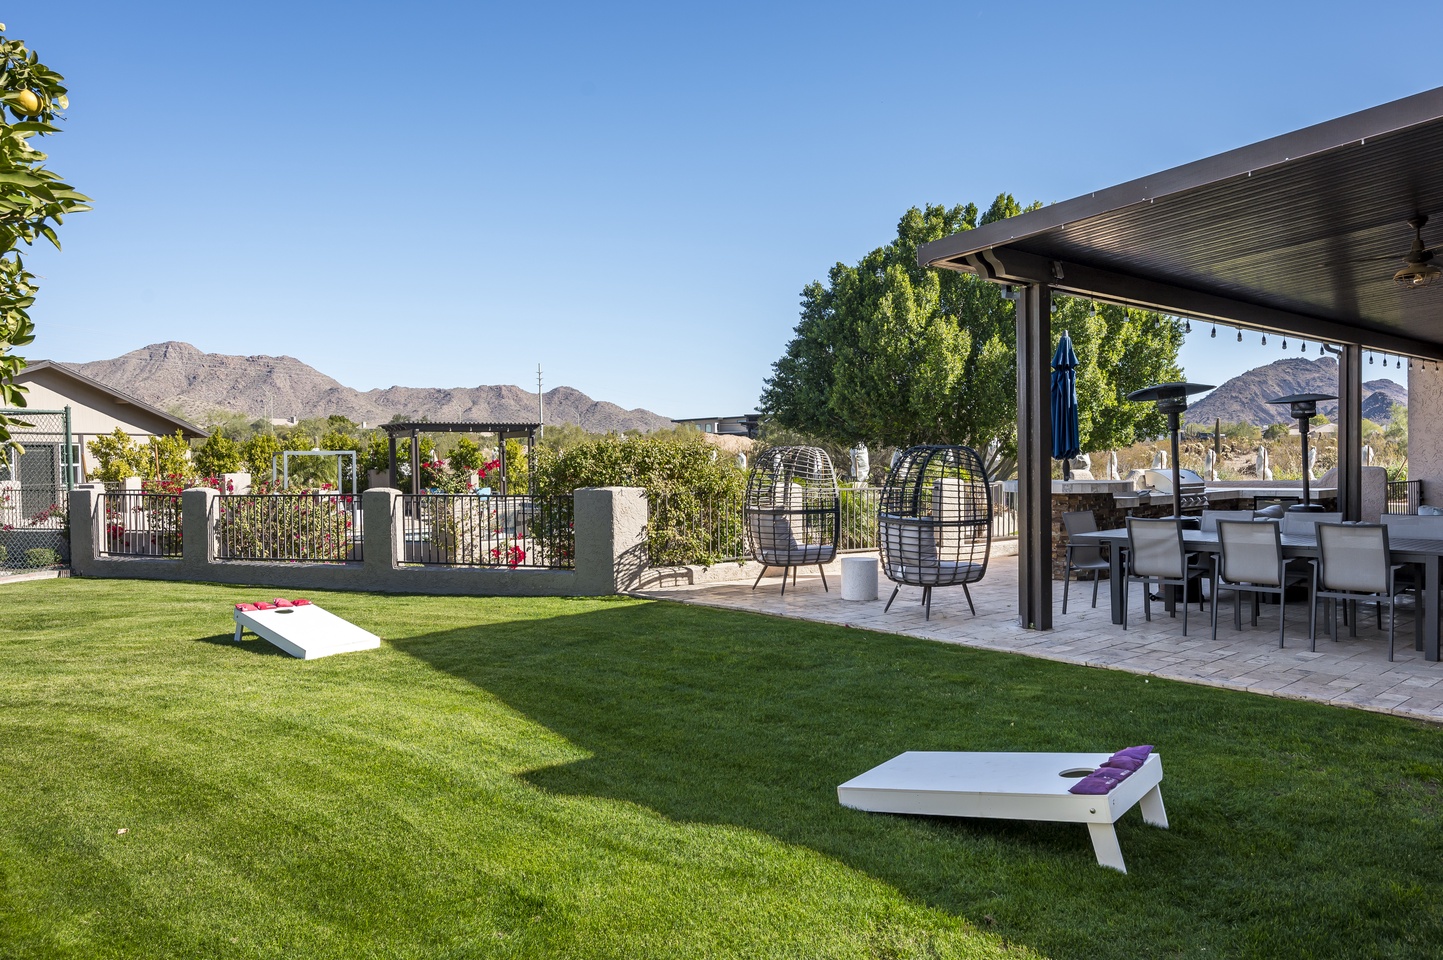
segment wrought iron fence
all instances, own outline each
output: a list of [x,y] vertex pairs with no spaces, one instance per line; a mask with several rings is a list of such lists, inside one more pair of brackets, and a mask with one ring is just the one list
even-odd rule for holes
[[53,566],[69,560],[68,492],[75,479],[78,451],[70,431],[69,410],[5,410],[0,412],[25,422],[28,426],[12,425],[13,445],[4,448],[0,466],[0,573]]
[[656,566],[687,565],[710,565],[743,559],[745,555],[743,532],[743,495],[742,491],[720,494],[681,491],[648,497],[647,543],[651,565]]
[[1001,483],[994,483],[992,495],[993,509],[992,534],[993,539],[1015,539],[1019,533],[1016,501],[1017,495],[1015,491],[1004,491]]
[[107,556],[180,557],[182,544],[181,495],[107,490],[101,497],[102,528],[100,532],[100,555]]
[[247,494],[220,496],[215,499],[215,522],[218,560],[342,562],[363,559],[361,501],[359,497],[339,494]]
[[525,496],[439,495],[403,495],[400,501],[406,562],[435,565],[557,569],[575,569],[573,497],[569,496],[542,498]]
[[878,511],[882,488],[870,487],[844,487],[839,491],[840,505],[840,519],[838,535],[838,550],[842,552],[875,550],[878,546],[877,525]]
[[1422,481],[1418,480],[1410,481],[1388,481],[1387,486],[1387,513],[1416,515],[1421,502]]

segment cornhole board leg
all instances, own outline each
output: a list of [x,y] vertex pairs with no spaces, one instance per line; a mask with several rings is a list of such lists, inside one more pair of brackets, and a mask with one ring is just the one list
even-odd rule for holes
[[250,611],[235,610],[236,640],[240,640],[243,629],[247,629],[294,657],[307,660],[341,653],[380,648],[380,638],[313,604],[304,606]]
[[1115,828],[1112,824],[1089,823],[1088,826],[1096,858],[1099,865],[1110,867],[1123,873],[1127,873]]
[[1145,822],[1165,829],[1168,825],[1160,791],[1162,768],[1160,753],[1153,753],[1139,769],[1106,795],[1074,795],[1068,789],[1110,757],[1107,753],[983,753],[914,751],[902,754],[838,786],[839,802],[844,806],[872,812],[1083,823],[1087,824],[1098,864],[1127,872],[1113,824],[1128,810],[1139,805]]

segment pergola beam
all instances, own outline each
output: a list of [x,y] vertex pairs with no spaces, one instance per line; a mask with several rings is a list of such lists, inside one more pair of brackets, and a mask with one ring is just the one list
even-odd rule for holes
[[1354,325],[1344,324],[1079,264],[1056,261],[1011,248],[994,248],[967,256],[963,262],[941,261],[932,263],[934,267],[968,272],[1001,283],[1050,285],[1055,292],[1104,300],[1129,306],[1291,335],[1343,345],[1354,344],[1371,350],[1443,362],[1443,346]]

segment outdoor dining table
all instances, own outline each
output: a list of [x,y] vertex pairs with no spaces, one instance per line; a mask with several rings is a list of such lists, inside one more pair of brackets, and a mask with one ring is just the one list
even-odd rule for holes
[[[1440,567],[1443,563],[1443,539],[1400,537],[1389,537],[1389,545],[1392,562],[1414,564],[1421,570],[1420,591],[1422,603],[1424,654],[1426,660],[1435,662],[1440,659]],[[1111,611],[1113,624],[1122,624],[1124,619],[1124,598],[1120,586],[1125,576],[1122,547],[1126,547],[1128,540],[1127,529],[1122,528],[1078,534],[1069,539],[1076,543],[1110,545]],[[1284,534],[1281,539],[1284,556],[1288,558],[1317,558],[1320,552],[1315,535],[1309,534]],[[1220,542],[1216,531],[1183,530],[1186,550],[1215,555],[1221,551]]]

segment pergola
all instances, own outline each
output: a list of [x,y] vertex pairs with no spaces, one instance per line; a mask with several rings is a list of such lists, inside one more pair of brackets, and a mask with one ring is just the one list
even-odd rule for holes
[[506,464],[505,439],[525,437],[528,459],[533,455],[536,433],[541,423],[490,423],[474,421],[411,421],[385,424],[382,428],[388,433],[389,447],[389,487],[397,487],[397,448],[398,436],[410,435],[410,475],[413,479],[413,493],[418,492],[414,482],[420,475],[419,435],[423,432],[496,434],[498,438],[498,457],[500,461],[500,494],[506,494]]
[[1015,287],[1018,401],[1019,614],[1024,627],[1051,628],[1051,560],[1049,359],[1051,301],[1055,294],[1075,295],[1335,345],[1340,361],[1339,488],[1344,516],[1355,520],[1360,512],[1362,354],[1368,350],[1433,361],[1443,359],[1443,285],[1405,286],[1393,281],[1415,236],[1407,221],[1422,214],[1434,218],[1422,235],[1443,247],[1443,90],[1439,88],[924,244],[917,254],[922,266],[962,271]]

